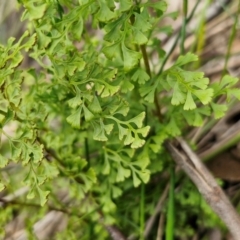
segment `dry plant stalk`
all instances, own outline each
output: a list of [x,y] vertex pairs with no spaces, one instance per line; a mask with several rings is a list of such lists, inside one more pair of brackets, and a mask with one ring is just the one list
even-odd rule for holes
[[204,198],[210,206],[226,225],[231,233],[234,240],[239,240],[240,232],[240,217],[221,188],[219,186],[209,171],[204,165],[198,157],[191,149],[185,141],[181,138],[177,138],[175,143],[167,142],[166,146],[170,154],[174,160],[185,172],[194,183],[197,187],[199,191]]
[[155,208],[154,212],[148,220],[147,219],[146,226],[144,232],[144,236],[146,239],[149,235],[152,229],[158,214],[159,214],[168,195],[169,189],[169,183],[165,188]]

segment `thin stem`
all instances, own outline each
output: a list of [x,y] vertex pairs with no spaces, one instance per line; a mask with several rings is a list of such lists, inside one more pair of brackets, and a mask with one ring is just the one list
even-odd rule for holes
[[[65,176],[69,177],[65,172],[66,166],[63,160],[58,157],[57,153],[52,149],[47,147],[47,146],[46,142],[42,139],[38,137],[37,138],[38,142],[42,144],[43,145],[45,150],[47,154],[57,161],[59,163],[58,168],[61,174],[63,174]],[[77,177],[74,176],[73,178],[77,183],[82,184],[84,183],[81,178]]]
[[144,44],[145,45],[140,45],[140,47],[143,57],[144,63],[146,70],[146,71],[151,78],[151,71],[149,63],[148,56],[146,50],[146,45]]
[[239,0],[238,7],[238,11],[236,12],[235,17],[234,23],[232,27],[230,36],[228,44],[227,51],[225,59],[224,66],[222,73],[222,78],[227,72],[227,67],[230,56],[231,53],[230,53],[234,38],[235,38],[237,30],[238,17],[240,12],[240,2]]
[[86,160],[88,163],[89,166],[90,162],[90,158],[89,149],[88,138],[86,137],[84,141],[85,141],[85,154]]
[[169,197],[168,204],[167,217],[166,234],[166,240],[172,240],[174,239],[174,235],[175,211],[175,202],[174,198],[175,198],[174,194],[175,182],[175,172],[173,167],[172,166],[170,170],[171,176],[170,182]]
[[161,240],[162,238],[163,233],[164,229],[164,226],[165,216],[162,212],[160,215],[157,234],[156,240]]
[[215,145],[214,147],[210,148],[211,149],[205,151],[200,154],[199,155],[203,161],[207,161],[211,159],[221,153],[232,147],[237,144],[240,140],[240,135],[236,130],[236,133],[231,134],[225,139],[216,144]]
[[187,16],[188,2],[187,0],[183,0],[183,19],[181,31],[181,54],[183,55],[185,51],[184,45],[186,34],[186,30]]
[[[152,76],[149,62],[148,55],[146,49],[146,45],[144,44],[142,45],[140,45],[140,49],[142,53],[144,63],[146,70],[146,71],[151,79]],[[157,115],[160,123],[162,121],[161,112],[161,111],[158,99],[157,92],[155,91],[154,97],[154,101],[157,113]],[[130,18],[131,24],[134,24],[135,18],[134,20],[134,16],[133,14]],[[147,115],[147,106],[146,108],[146,117]]]
[[[2,206],[14,205],[18,205],[22,207],[30,207],[41,208],[43,207],[39,204],[23,202],[18,201],[14,200],[8,201],[2,198],[0,198],[0,202],[4,205]],[[61,208],[57,208],[52,206],[47,206],[48,210],[49,210],[53,211],[52,210],[61,212],[71,215],[74,213],[70,213],[68,209]],[[73,214],[76,215],[78,214]]]
[[[148,56],[146,50],[146,45],[141,45],[140,47],[142,54],[146,71],[150,77],[151,79],[151,75],[152,76],[150,67],[149,62]],[[156,113],[158,117],[160,123],[162,121],[161,110],[158,99],[157,91],[155,91],[154,97],[154,101],[157,113],[156,111]]]
[[[140,240],[144,240],[144,236],[145,222],[145,215],[144,211],[145,205],[145,185],[142,181],[141,185],[140,204]],[[150,67],[146,50],[146,45],[140,45],[140,48],[142,53],[145,66],[146,70],[146,71],[151,78],[151,72]],[[147,111],[147,107],[145,104],[145,111],[146,115],[145,124],[147,127],[148,117]]]
[[147,220],[145,229],[144,233],[144,237],[147,239],[153,227],[155,222],[158,215],[161,211],[163,207],[165,201],[168,195],[169,189],[170,184],[168,183],[165,187],[164,191],[162,193],[154,210],[154,212],[148,220]]
[[[159,76],[162,73],[167,61],[172,53],[176,47],[179,39],[180,39],[181,35],[181,32],[179,32],[175,40],[175,41],[172,46],[170,50],[163,60],[161,67],[158,73]],[[200,0],[198,0],[193,9],[189,17],[187,18],[186,23],[187,25],[190,22],[194,15],[198,5],[200,2]]]
[[145,186],[143,182],[141,184],[141,190],[140,188],[141,193],[140,204],[140,240],[144,240],[144,236],[145,220],[145,216],[144,212],[146,211],[144,211],[145,205]]
[[[50,211],[54,211],[61,212],[68,215],[69,216],[75,216],[82,220],[92,213],[99,210],[99,207],[94,209],[90,212],[85,214],[79,215],[76,210],[73,210],[69,211],[69,209],[65,208],[58,208],[53,206],[47,205],[46,206],[49,212]],[[42,206],[38,204],[32,203],[28,203],[14,200],[8,201],[2,198],[0,198],[0,203],[5,207],[13,205],[15,205],[23,207],[32,207],[42,209]],[[124,238],[123,240],[125,240]]]

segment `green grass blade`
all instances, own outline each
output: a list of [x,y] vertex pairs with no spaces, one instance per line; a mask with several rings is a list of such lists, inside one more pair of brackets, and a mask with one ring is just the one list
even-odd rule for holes
[[144,236],[145,220],[145,213],[144,215],[145,211],[144,212],[145,204],[145,185],[142,181],[140,192],[141,191],[140,207],[140,240],[144,240]]
[[169,196],[167,212],[167,216],[166,233],[166,240],[173,240],[174,238],[174,232],[175,214],[175,208],[174,197],[175,179],[175,174],[173,166],[170,171],[171,171],[170,188],[169,192]]

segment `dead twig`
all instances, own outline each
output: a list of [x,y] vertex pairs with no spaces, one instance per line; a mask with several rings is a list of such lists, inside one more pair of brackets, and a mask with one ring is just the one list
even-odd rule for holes
[[214,178],[195,153],[191,149],[185,141],[180,138],[176,138],[176,145],[170,142],[166,142],[166,147],[172,157],[175,161],[185,172],[194,183],[203,197],[210,206],[226,225],[232,235],[234,240],[239,240],[240,232],[240,217],[234,208],[225,194],[222,190],[217,183]]
[[127,239],[123,234],[116,226],[108,225],[104,227],[106,228],[106,229],[109,233],[112,239],[113,240],[127,240]]
[[0,200],[0,207],[2,207],[4,203],[3,202],[3,201],[7,202],[9,202],[23,195],[29,191],[29,187],[23,187],[19,189],[13,193],[8,195],[1,198],[0,199],[3,199],[2,200],[2,201]]
[[149,235],[156,220],[157,216],[160,212],[163,206],[163,204],[168,195],[169,188],[169,184],[168,183],[164,190],[154,210],[154,212],[151,217],[147,220],[146,225],[144,232],[144,238],[148,239],[147,238]]
[[156,240],[161,240],[162,239],[164,224],[165,220],[165,216],[163,213],[160,215],[158,229],[157,233],[157,237]]

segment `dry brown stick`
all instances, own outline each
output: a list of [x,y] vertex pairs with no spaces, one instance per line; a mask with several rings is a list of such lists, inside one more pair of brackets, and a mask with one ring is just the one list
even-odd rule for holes
[[1,208],[4,204],[3,201],[8,202],[9,202],[23,195],[29,191],[29,187],[25,186],[26,187],[23,187],[17,190],[13,193],[8,195],[1,198],[0,199],[2,199],[2,201],[0,201],[0,206]]
[[[39,240],[47,239],[52,232],[54,228],[56,232],[56,226],[60,226],[60,223],[67,222],[66,217],[67,219],[67,215],[62,211],[55,210],[51,210],[41,219],[36,222],[33,227],[33,231]],[[14,233],[5,240],[13,240],[11,239],[20,240],[27,240],[28,236],[26,230],[23,228]],[[69,202],[69,197],[67,193],[66,193],[62,199],[63,203],[65,203]]]
[[163,239],[162,236],[164,231],[163,230],[164,228],[165,216],[163,213],[160,215],[158,228],[156,240],[160,240]]
[[101,216],[99,220],[99,224],[100,222],[108,232],[112,240],[127,240],[127,239],[117,226],[113,225],[106,225],[104,222],[104,216],[102,212],[100,211],[98,211],[99,215]]
[[127,240],[127,239],[123,234],[116,226],[110,225],[106,225],[105,227],[106,229],[109,233],[112,239],[113,240]]
[[146,239],[150,233],[155,222],[157,216],[161,210],[163,206],[163,204],[168,195],[169,188],[169,184],[168,183],[164,190],[154,210],[154,212],[151,217],[147,220],[146,225],[144,232],[144,238]]
[[221,138],[210,148],[206,150],[203,152],[199,153],[199,156],[204,160],[208,160],[213,157],[235,145],[239,142],[240,136],[239,129],[240,131],[240,122],[238,122],[232,126],[222,134]]
[[214,178],[198,157],[191,149],[185,141],[180,138],[176,138],[176,147],[172,142],[167,142],[166,146],[170,154],[175,161],[185,172],[194,183],[203,197],[210,206],[226,225],[232,235],[234,240],[239,240],[240,236],[240,217],[221,188],[219,187]]

